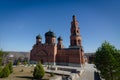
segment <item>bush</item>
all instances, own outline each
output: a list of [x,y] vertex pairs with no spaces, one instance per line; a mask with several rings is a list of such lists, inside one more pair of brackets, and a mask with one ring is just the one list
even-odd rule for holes
[[41,63],[39,62],[34,69],[33,75],[35,79],[41,79],[45,74],[45,72]]
[[25,70],[21,69],[20,72],[23,72]]
[[24,65],[27,65],[27,63],[28,62],[24,61]]
[[50,73],[50,74],[52,78],[55,74],[53,72]]
[[13,66],[12,68],[13,65],[11,61],[10,63],[9,61],[8,66],[11,74],[13,71]]
[[0,79],[2,76],[2,68],[0,66]]
[[2,69],[1,73],[1,77],[4,78],[9,76],[10,72],[8,65],[7,65]]
[[33,73],[32,69],[31,72],[32,73]]
[[10,63],[9,63],[3,68],[0,67],[0,78],[4,78],[9,76],[9,74],[13,72],[12,63],[11,61]]
[[17,65],[21,64],[20,63],[19,59],[16,64]]

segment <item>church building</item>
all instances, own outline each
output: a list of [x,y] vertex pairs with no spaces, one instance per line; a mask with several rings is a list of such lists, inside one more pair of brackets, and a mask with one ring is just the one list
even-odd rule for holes
[[30,53],[30,61],[34,62],[41,61],[42,64],[53,65],[58,65],[73,66],[80,66],[85,63],[84,52],[82,45],[82,38],[80,34],[80,29],[78,24],[79,24],[77,20],[76,19],[75,15],[73,15],[71,24],[70,33],[70,44],[69,48],[64,48],[63,43],[62,44],[63,39],[60,37],[57,38],[57,44],[56,41],[56,37],[54,32],[50,31],[46,32],[45,35],[45,43],[42,43],[42,37],[39,35],[36,36],[36,42],[33,47]]

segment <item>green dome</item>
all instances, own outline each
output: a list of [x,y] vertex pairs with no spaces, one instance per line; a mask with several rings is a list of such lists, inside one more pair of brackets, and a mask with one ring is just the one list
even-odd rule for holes
[[61,36],[59,38],[58,36],[58,41],[63,40]]
[[50,31],[49,31],[45,33],[45,36],[54,37],[56,37],[54,32]]
[[41,35],[40,34],[36,36],[36,39],[42,39]]

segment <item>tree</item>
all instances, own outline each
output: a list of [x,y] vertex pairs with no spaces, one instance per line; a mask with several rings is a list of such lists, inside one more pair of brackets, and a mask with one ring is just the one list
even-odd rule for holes
[[27,61],[25,59],[24,64],[25,65],[27,65]]
[[4,52],[1,50],[0,51],[0,67],[2,65],[3,57]]
[[95,64],[98,70],[100,70],[100,72],[101,76],[107,80],[120,80],[120,75],[119,77],[120,71],[120,51],[115,48],[114,46],[109,43],[105,41],[106,42],[102,43],[101,47],[98,48],[95,54]]
[[33,75],[35,79],[40,79],[44,76],[45,72],[43,67],[41,63],[39,61],[34,69]]
[[2,76],[2,68],[0,66],[0,79]]
[[19,65],[20,64],[20,60],[18,58],[16,65]]
[[8,65],[6,65],[2,70],[1,77],[4,78],[9,76],[10,72]]
[[13,71],[13,66],[12,68],[13,65],[11,61],[10,63],[9,61],[8,66],[11,74]]
[[8,54],[8,52],[3,52],[0,48],[0,67],[2,65],[3,61],[5,61],[6,58],[5,58]]

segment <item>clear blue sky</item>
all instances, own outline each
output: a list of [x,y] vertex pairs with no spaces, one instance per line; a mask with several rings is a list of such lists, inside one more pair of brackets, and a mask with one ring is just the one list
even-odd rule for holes
[[44,43],[45,39],[44,34],[50,29],[52,30],[51,31],[55,32],[56,36],[62,36],[63,40],[63,43],[65,47],[69,47],[70,43],[70,38],[69,40],[70,34],[70,29],[71,25],[70,24],[72,20],[72,15],[76,15],[76,17],[79,22],[80,32],[82,36],[82,43],[85,52],[95,52],[96,50],[101,44],[103,42],[106,40],[108,41],[117,48],[120,49],[120,1],[118,0],[0,0],[0,48],[4,50],[5,51],[30,51],[35,43],[35,39],[36,35],[40,34],[43,38],[42,42]]

